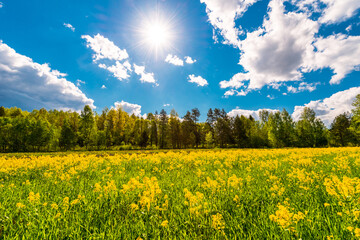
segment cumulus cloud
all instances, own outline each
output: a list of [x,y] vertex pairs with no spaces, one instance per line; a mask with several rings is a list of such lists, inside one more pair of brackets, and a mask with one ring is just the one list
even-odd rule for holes
[[111,41],[107,38],[99,34],[98,34],[93,37],[92,37],[88,35],[84,35],[81,37],[87,41],[87,47],[92,49],[95,53],[94,55],[93,53],[93,58],[94,62],[103,59],[116,60],[120,61],[128,58],[129,57],[127,52],[126,49],[121,49],[117,46]]
[[[283,1],[279,0],[272,0],[269,4],[268,16],[264,20],[262,27],[252,32],[247,33],[246,39],[240,41],[239,48],[241,55],[239,64],[243,66],[245,72],[236,74],[228,81],[223,81],[219,83],[221,88],[243,89],[247,88],[249,91],[262,88],[265,85],[270,85],[279,84],[292,81],[301,81],[304,73],[326,68],[332,69],[334,74],[329,82],[332,84],[337,84],[348,74],[353,70],[357,70],[360,63],[360,36],[347,36],[342,34],[332,35],[325,37],[318,37],[319,29],[325,18],[326,13],[317,21],[310,19],[309,11],[316,12],[321,12],[321,5],[318,0],[291,1],[302,8],[308,8],[308,11],[285,12]],[[322,0],[322,4],[326,4],[326,10],[339,5],[342,1],[329,0]],[[345,16],[352,16],[359,5],[353,0],[351,4],[346,0],[345,5],[350,4],[349,13]],[[333,17],[334,21],[339,21],[343,18],[337,17]],[[231,91],[226,94],[228,95],[235,92]],[[313,89],[308,86],[308,90]],[[291,86],[291,91],[295,91]],[[248,85],[244,84],[248,81]],[[314,2],[319,3],[314,5]]]
[[[111,41],[103,36],[98,34],[91,38],[89,35],[84,35],[81,37],[87,41],[87,47],[92,49],[95,53],[93,56],[93,61],[98,64],[99,67],[108,71],[113,74],[114,77],[121,81],[130,77],[130,73],[132,72],[131,65],[128,60],[123,61],[129,57],[126,49],[121,49],[117,46]],[[100,60],[106,60],[115,61],[115,64],[112,65],[107,62],[105,63],[101,63]]]
[[191,58],[192,57],[187,56],[183,58],[185,59],[183,60],[177,56],[176,55],[168,54],[165,60],[165,62],[167,62],[174,65],[179,66],[184,66],[184,61],[188,64],[192,64],[196,62],[196,60]]
[[193,74],[191,75],[189,75],[188,78],[189,78],[188,82],[192,83],[196,83],[197,85],[202,87],[208,85],[208,84],[207,80],[203,78],[200,76],[196,76]]
[[30,58],[20,54],[6,44],[0,41],[0,102],[12,103],[29,108],[39,108],[43,107],[48,108],[54,108],[68,110],[81,110],[87,103],[91,108],[95,108],[93,100],[89,98],[73,83],[65,79],[66,75],[56,70],[51,69],[48,64],[40,64],[35,62]]
[[323,10],[323,13],[320,19],[321,23],[331,23],[340,22],[350,18],[351,17],[355,14],[357,9],[360,8],[360,1],[356,0],[321,0],[326,6],[325,10]]
[[244,79],[247,79],[246,74],[242,73],[237,73],[228,81],[225,80],[220,82],[220,87],[223,88],[232,88],[236,89],[240,88],[244,86]]
[[102,84],[101,89],[106,89],[106,87],[107,86],[103,85]]
[[247,38],[242,43],[242,48],[243,53],[240,59],[240,63],[248,73],[242,76],[242,80],[250,80],[249,89],[257,89],[274,82],[294,81],[300,79],[302,75],[299,69],[302,65],[307,53],[313,51],[312,43],[314,38],[315,33],[317,33],[319,27],[318,23],[307,18],[306,14],[302,13],[284,13],[284,7],[281,1],[272,0],[269,5],[271,9],[269,13],[269,19],[265,20],[262,28],[248,34]]
[[228,116],[233,117],[240,116],[242,115],[248,117],[251,115],[255,120],[259,120],[259,115],[260,111],[264,110],[275,113],[276,112],[280,111],[279,110],[269,109],[264,109],[252,110],[248,110],[237,108],[236,108],[227,113]]
[[318,38],[314,45],[318,51],[312,53],[305,61],[303,65],[304,71],[310,71],[328,67],[333,70],[334,74],[329,82],[332,84],[337,84],[348,74],[352,71],[357,69],[360,64],[360,36],[348,36],[341,34],[333,35],[326,38]]
[[134,70],[135,73],[140,76],[140,81],[144,83],[144,82],[151,83],[155,84],[156,86],[158,85],[154,77],[154,73],[149,73],[145,72],[145,66],[139,66],[135,64],[133,64]]
[[185,62],[188,64],[192,64],[196,62],[197,60],[190,58],[192,57],[186,56],[185,58]]
[[132,71],[131,66],[131,64],[127,61],[123,62],[125,63],[121,63],[118,61],[116,61],[115,65],[108,66],[105,64],[100,64],[98,65],[99,67],[107,70],[112,73],[114,77],[121,81],[130,77],[129,73]]
[[358,94],[360,94],[360,87],[354,87],[347,90],[342,91],[338,92],[327,98],[321,100],[311,101],[303,106],[295,106],[294,111],[292,115],[293,119],[297,121],[299,120],[302,112],[305,107],[308,107],[314,110],[317,116],[323,121],[325,125],[329,127],[336,116],[345,112],[350,112],[353,108],[352,104]]
[[64,23],[63,25],[67,28],[68,28],[72,31],[73,31],[74,33],[75,29],[70,23]]
[[163,104],[163,107],[169,107],[171,105],[169,104]]
[[135,114],[133,115],[141,117],[141,106],[137,104],[134,104],[126,102],[122,100],[121,102],[115,102],[114,105],[116,109],[120,108],[124,111],[128,113],[130,115]]
[[182,66],[184,65],[184,61],[175,55],[169,54],[168,54],[165,60],[165,62],[167,62],[174,65],[178,66]]
[[239,46],[238,35],[242,33],[241,29],[237,28],[235,25],[235,20],[240,17],[247,9],[250,5],[254,4],[257,0],[200,0],[200,2],[206,4],[206,11],[210,22],[215,29],[214,36],[216,40],[216,32],[220,33],[224,39],[224,44],[229,44],[235,46]]

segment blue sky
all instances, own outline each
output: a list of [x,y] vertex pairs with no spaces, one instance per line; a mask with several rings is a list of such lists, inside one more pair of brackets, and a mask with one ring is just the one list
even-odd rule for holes
[[232,116],[239,114],[250,114],[256,117],[258,109],[280,110],[285,107],[296,119],[304,106],[312,107],[328,126],[336,114],[351,110],[351,103],[356,95],[360,93],[359,81],[360,51],[360,3],[356,0],[259,0],[176,0],[70,1],[50,1],[0,0],[0,104],[8,107],[17,106],[29,111],[40,107],[78,110],[88,103],[99,113],[105,107],[122,106],[126,111],[140,115],[164,108],[168,113],[173,107],[182,117],[190,108],[198,107],[202,115],[201,120],[205,120],[207,111],[211,107],[223,108]]

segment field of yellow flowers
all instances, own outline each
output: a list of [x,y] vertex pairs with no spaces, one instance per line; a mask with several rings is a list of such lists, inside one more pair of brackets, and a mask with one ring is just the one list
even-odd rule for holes
[[360,148],[335,148],[327,149],[214,150],[191,150],[160,152],[132,152],[128,153],[114,152],[38,154],[0,154],[0,239],[18,238],[27,239],[104,239],[251,239],[355,239],[360,237]]

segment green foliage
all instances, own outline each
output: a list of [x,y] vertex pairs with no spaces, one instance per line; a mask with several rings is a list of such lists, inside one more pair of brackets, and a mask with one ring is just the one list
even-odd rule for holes
[[61,130],[61,134],[59,140],[59,144],[60,148],[67,150],[69,150],[75,147],[76,143],[76,135],[73,129],[70,125],[69,120],[65,119]]
[[338,115],[334,120],[332,124],[330,129],[331,139],[331,144],[337,146],[345,146],[352,142],[354,140],[354,136],[350,129],[351,122],[351,118],[349,114],[345,113]]
[[[196,150],[116,152],[110,151],[64,153],[0,154],[0,239],[183,239],[358,239],[360,235],[360,207],[359,198],[360,148],[307,149],[294,149]],[[121,149],[131,149],[131,145],[123,145]],[[71,129],[70,124],[63,122],[67,129]]]
[[122,109],[106,108],[100,114],[94,113],[89,106],[85,106],[81,114],[71,111],[45,110],[47,109],[34,110],[30,113],[15,107],[9,108],[0,107],[0,151],[4,152],[45,151],[56,151],[60,148],[64,150],[77,149],[120,149],[128,148],[135,149],[144,148],[161,149],[170,148],[174,149],[200,147],[206,148],[213,147],[263,148],[302,147],[347,146],[355,146],[360,144],[360,94],[354,101],[354,108],[351,115],[344,113],[335,118],[329,131],[311,108],[304,108],[299,121],[295,122],[286,110],[271,112],[264,110],[260,111],[258,121],[252,116],[228,116],[224,109],[209,109],[206,122],[199,122],[201,112],[196,108],[189,111],[181,118],[173,108],[168,116],[163,108],[160,113],[149,113],[145,119],[140,116],[130,115]]

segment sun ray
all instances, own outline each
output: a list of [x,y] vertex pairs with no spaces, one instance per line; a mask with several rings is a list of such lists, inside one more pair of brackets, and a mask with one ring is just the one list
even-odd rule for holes
[[177,48],[175,47],[178,36],[177,30],[177,24],[175,20],[176,19],[174,15],[167,15],[157,6],[155,10],[146,12],[138,11],[138,19],[137,24],[134,28],[135,38],[139,40],[133,42],[133,46],[136,48],[140,48],[148,57],[157,59],[164,56],[164,55],[177,50]]

